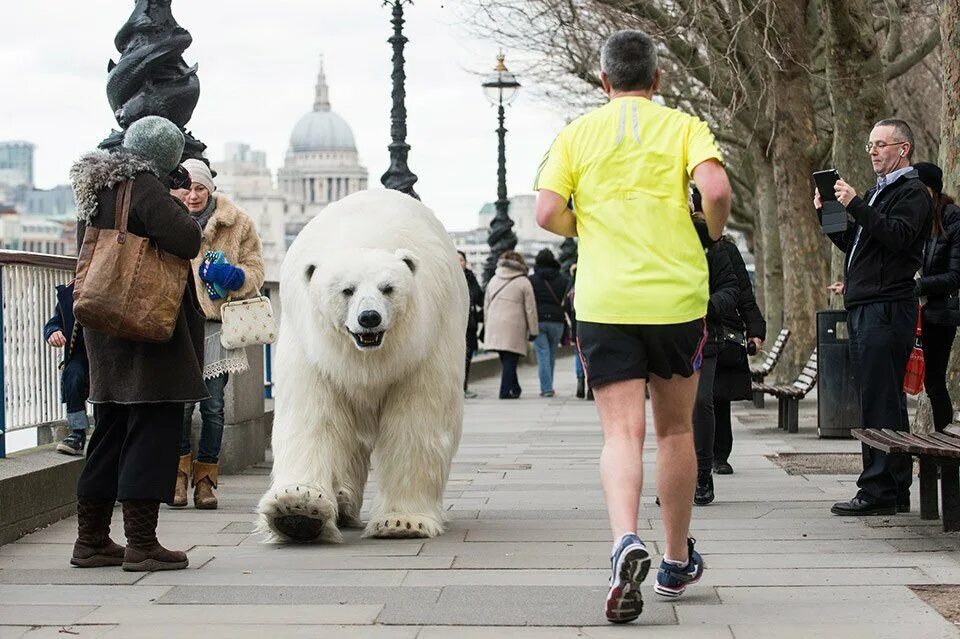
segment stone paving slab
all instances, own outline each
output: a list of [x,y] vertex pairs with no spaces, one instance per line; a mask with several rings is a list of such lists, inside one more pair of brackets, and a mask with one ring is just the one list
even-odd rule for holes
[[[558,378],[558,397],[548,401],[537,397],[534,370],[523,368],[524,398],[509,403],[495,400],[496,379],[475,385],[481,397],[467,402],[464,436],[444,498],[450,521],[446,535],[432,540],[361,540],[359,531],[347,531],[344,545],[266,545],[253,531],[255,504],[268,485],[269,462],[222,481],[220,510],[162,509],[160,541],[189,551],[190,569],[149,575],[111,569],[81,570],[66,566],[77,525],[72,518],[0,548],[0,637],[104,637],[233,639],[359,637],[402,639],[622,637],[716,639],[803,637],[958,637],[957,631],[912,593],[906,585],[960,582],[960,536],[940,533],[938,522],[921,522],[917,515],[871,518],[837,518],[828,512],[832,502],[853,495],[855,476],[790,476],[765,456],[785,452],[858,452],[855,441],[820,441],[815,436],[815,400],[801,403],[801,433],[791,436],[775,429],[776,405],[758,411],[747,403],[735,405],[734,475],[716,477],[717,502],[695,510],[692,531],[708,565],[703,581],[678,601],[655,596],[650,577],[641,589],[647,606],[638,625],[610,627],[601,616],[609,567],[610,538],[596,464],[602,445],[594,404],[572,399],[572,378]],[[661,512],[654,504],[656,443],[651,431],[643,453],[647,481],[637,527],[658,563],[663,539]],[[365,491],[368,509],[378,486],[372,480]],[[114,514],[114,538],[122,536],[119,508]]]
[[231,606],[207,605],[158,605],[124,606],[108,604],[102,606],[80,618],[77,623],[110,624],[157,624],[168,623],[173,619],[202,620],[206,623],[235,625],[242,624],[373,624],[383,605],[304,605],[296,604],[273,605],[251,604]]

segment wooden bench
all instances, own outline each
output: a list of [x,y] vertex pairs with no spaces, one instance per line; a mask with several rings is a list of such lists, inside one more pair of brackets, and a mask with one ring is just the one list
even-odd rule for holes
[[[789,329],[783,328],[779,333],[771,349],[767,352],[767,356],[763,363],[759,366],[750,366],[751,382],[763,383],[765,378],[773,371],[779,361],[785,346],[789,339],[791,333]],[[754,406],[758,408],[764,408],[764,392],[753,392],[753,398]]]
[[815,349],[797,379],[790,385],[773,386],[754,382],[752,386],[753,393],[769,394],[778,398],[779,403],[778,422],[778,427],[789,433],[798,433],[798,415],[799,403],[810,391],[816,384],[818,372],[817,353]]
[[947,426],[943,433],[915,434],[887,429],[852,429],[851,435],[870,447],[891,454],[903,454],[918,457],[920,469],[920,519],[931,520],[939,518],[937,500],[937,466],[940,470],[940,495],[942,504],[944,532],[960,531],[960,426]]

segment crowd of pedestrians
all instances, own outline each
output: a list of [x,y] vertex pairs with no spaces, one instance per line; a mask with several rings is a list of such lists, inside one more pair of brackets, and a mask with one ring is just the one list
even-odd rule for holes
[[[651,568],[651,552],[637,534],[649,397],[657,439],[657,487],[666,541],[653,590],[674,599],[700,580],[705,567],[690,531],[693,506],[711,504],[716,496],[713,474],[731,474],[731,402],[751,398],[748,358],[762,348],[767,330],[739,247],[722,233],[731,208],[731,189],[717,141],[704,121],[652,101],[661,79],[656,44],[640,30],[614,33],[601,48],[601,83],[610,101],[570,123],[557,135],[537,175],[537,222],[558,235],[579,238],[579,259],[565,272],[550,249],[539,251],[532,268],[516,250],[500,254],[494,276],[482,287],[460,253],[469,299],[463,393],[468,399],[471,362],[480,347],[497,354],[501,368],[499,399],[520,399],[519,361],[533,352],[536,357],[540,398],[554,398],[557,351],[563,345],[572,346],[577,398],[595,400],[604,439],[599,464],[612,538],[610,583],[604,606],[606,618],[615,624],[635,620],[644,609],[639,587]],[[188,563],[185,553],[164,548],[155,537],[161,504],[186,507],[191,478],[196,508],[215,509],[226,389],[231,376],[249,369],[245,350],[222,345],[223,304],[257,296],[265,278],[261,246],[252,218],[217,190],[207,162],[181,159],[185,137],[174,123],[152,115],[130,125],[120,150],[86,154],[70,171],[79,208],[78,243],[84,247],[88,228],[146,238],[157,250],[187,263],[189,271],[167,341],[138,340],[123,332],[81,327],[74,315],[75,284],[57,287],[57,307],[42,336],[50,346],[63,349],[62,383],[69,433],[56,450],[88,456],[78,483],[78,535],[70,563],[82,567],[122,565],[128,571],[183,569]],[[913,161],[914,136],[906,121],[890,119],[876,123],[866,146],[878,183],[861,197],[841,178],[831,193],[850,215],[847,229],[827,234],[844,256],[844,281],[830,287],[844,298],[865,426],[910,430],[903,379],[919,323],[926,365],[925,384],[938,432],[951,422],[954,408],[946,386],[947,362],[960,320],[960,209],[944,191],[942,171],[934,164]],[[831,508],[838,515],[887,515],[910,510],[911,459],[865,447],[857,495]],[[115,544],[109,534],[115,502],[121,502],[126,546]],[[94,404],[95,429],[87,445],[87,402]],[[194,457],[193,418],[198,404],[202,421]],[[91,255],[81,250],[79,274]],[[813,200],[818,211],[824,205],[819,190]]]

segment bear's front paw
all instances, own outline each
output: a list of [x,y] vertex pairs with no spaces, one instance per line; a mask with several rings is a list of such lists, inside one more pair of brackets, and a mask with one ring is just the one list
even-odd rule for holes
[[372,518],[368,524],[364,533],[364,537],[389,538],[431,538],[443,533],[443,525],[434,518],[421,515],[408,515],[396,513],[391,513]]
[[282,539],[298,542],[308,542],[318,540],[339,543],[344,540],[336,525],[337,509],[335,502],[328,498],[321,489],[315,486],[299,485],[295,484],[271,490],[262,498],[258,509],[261,515],[261,523]]

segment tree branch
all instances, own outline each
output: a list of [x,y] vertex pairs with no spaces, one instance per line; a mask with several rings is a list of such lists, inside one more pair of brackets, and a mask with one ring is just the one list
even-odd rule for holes
[[934,24],[934,27],[923,42],[910,52],[901,56],[886,66],[884,77],[885,82],[889,82],[903,75],[920,62],[935,49],[941,43],[941,35],[938,26]]

